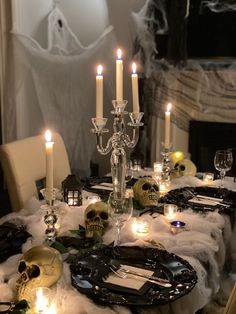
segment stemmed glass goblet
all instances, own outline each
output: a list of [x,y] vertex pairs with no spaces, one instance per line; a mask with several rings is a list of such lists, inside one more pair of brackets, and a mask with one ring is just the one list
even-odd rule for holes
[[214,161],[214,165],[217,170],[220,171],[220,177],[221,181],[220,186],[222,188],[224,187],[223,182],[225,176],[227,171],[229,171],[232,167],[233,161],[233,157],[232,152],[229,148],[228,150],[217,150],[215,154]]
[[124,196],[120,196],[116,194],[118,193],[111,192],[109,196],[108,203],[108,208],[110,215],[111,218],[115,223],[117,230],[117,236],[115,242],[116,246],[120,245],[120,235],[121,229],[126,221],[128,221],[132,215],[133,210],[133,206],[132,195],[128,192],[126,192]]

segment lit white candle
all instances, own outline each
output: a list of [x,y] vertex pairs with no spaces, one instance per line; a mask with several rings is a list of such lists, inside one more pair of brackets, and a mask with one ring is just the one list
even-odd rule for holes
[[167,149],[171,148],[170,147],[170,130],[171,114],[171,108],[172,106],[170,102],[167,106],[167,109],[165,113],[165,134],[164,147]]
[[46,198],[48,201],[52,200],[53,192],[53,146],[54,142],[50,141],[52,140],[52,135],[49,129],[45,133],[45,137],[46,143],[45,141],[46,157]]
[[103,77],[102,73],[103,69],[102,65],[98,65],[97,69],[96,82],[96,118],[103,118]]
[[176,217],[177,213],[177,205],[173,204],[165,204],[164,207],[164,216],[168,219],[172,219]]
[[136,72],[136,63],[133,63],[132,66],[132,70],[133,72],[131,76],[132,85],[132,89],[133,107],[133,111],[134,113],[138,113],[139,111],[139,101],[138,84],[138,76]]
[[116,100],[118,101],[122,101],[123,99],[123,60],[121,59],[122,55],[122,53],[121,49],[118,49],[117,52],[117,57],[118,59],[116,61]]

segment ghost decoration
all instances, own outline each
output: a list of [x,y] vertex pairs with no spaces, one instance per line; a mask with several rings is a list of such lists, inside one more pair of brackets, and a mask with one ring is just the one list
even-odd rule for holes
[[59,279],[61,277],[63,266],[62,258],[59,252],[55,249],[51,247],[40,245],[41,246],[36,246],[25,252],[19,262],[18,271],[20,276],[16,283],[17,297],[18,300],[22,300],[24,299],[28,301],[30,300],[33,289],[40,287],[49,287],[56,283]]
[[191,160],[187,159],[183,159],[183,160],[178,161],[175,165],[171,172],[171,178],[177,178],[183,176],[195,176],[197,171],[197,169],[195,165]]
[[109,223],[109,216],[108,207],[106,203],[100,201],[100,202],[93,203],[88,206],[85,211],[85,215],[84,219],[85,221],[86,235],[87,238],[91,238],[95,236],[101,237],[104,233],[105,230]]
[[136,199],[142,207],[146,207],[157,206],[160,195],[159,191],[159,187],[156,181],[152,178],[148,177],[143,177],[145,178],[141,178],[134,184],[133,188],[135,201]]

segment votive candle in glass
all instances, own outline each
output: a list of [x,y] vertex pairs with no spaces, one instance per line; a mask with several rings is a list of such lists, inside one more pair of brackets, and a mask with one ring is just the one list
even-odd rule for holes
[[164,216],[168,219],[174,219],[176,217],[178,209],[178,206],[174,204],[165,204],[164,207]]
[[208,173],[204,173],[203,176],[203,181],[204,183],[209,185],[210,183],[211,185],[214,179],[214,173],[206,172]]
[[132,225],[132,230],[135,235],[140,236],[144,236],[148,235],[150,231],[149,226],[149,224],[147,220],[135,220]]

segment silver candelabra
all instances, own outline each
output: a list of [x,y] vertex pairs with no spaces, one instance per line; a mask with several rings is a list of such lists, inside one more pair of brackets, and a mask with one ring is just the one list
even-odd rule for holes
[[112,103],[114,108],[114,110],[110,112],[114,115],[113,130],[113,135],[109,139],[107,143],[106,147],[103,147],[103,134],[110,131],[104,127],[106,127],[107,119],[105,118],[92,118],[92,122],[95,128],[91,130],[96,134],[97,140],[97,151],[103,155],[108,154],[112,150],[110,161],[111,163],[111,170],[113,185],[113,190],[116,194],[119,199],[125,195],[126,185],[125,181],[127,161],[125,149],[126,145],[129,148],[134,148],[138,141],[139,135],[139,127],[143,125],[141,121],[144,112],[134,112],[129,114],[131,121],[127,124],[133,128],[132,139],[130,139],[129,135],[125,133],[125,121],[124,117],[128,112],[124,110],[127,104],[127,100],[118,101],[113,99]]

